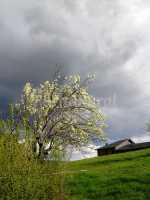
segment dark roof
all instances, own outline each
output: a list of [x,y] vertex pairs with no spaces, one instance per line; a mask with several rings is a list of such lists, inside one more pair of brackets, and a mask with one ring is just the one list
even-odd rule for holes
[[150,142],[146,142],[142,143],[136,143],[135,145],[135,143],[124,146],[119,149],[119,151],[126,150],[133,150],[146,148],[150,148]]
[[132,144],[135,144],[131,139],[127,138],[126,139],[120,140],[117,141],[110,144],[107,144],[104,146],[97,149],[109,149],[114,148],[119,145],[123,142],[127,140]]

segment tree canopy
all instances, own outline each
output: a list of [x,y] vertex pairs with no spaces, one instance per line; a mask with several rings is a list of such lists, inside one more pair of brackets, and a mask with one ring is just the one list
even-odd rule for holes
[[[82,145],[87,143],[92,136],[100,137],[101,138],[104,136],[103,131],[105,124],[105,119],[95,98],[88,93],[88,85],[92,78],[94,77],[90,76],[85,80],[81,81],[79,75],[64,77],[62,82],[59,77],[53,81],[46,81],[37,87],[33,87],[31,83],[26,83],[23,90],[20,100],[13,108],[13,113],[15,113],[13,118],[13,122],[12,132],[16,131],[17,127],[28,132],[30,138],[32,138],[39,146],[39,151],[38,153],[40,157],[45,151],[50,151],[53,149],[62,149],[68,145],[72,145],[78,147]],[[48,147],[45,149],[46,145]]]

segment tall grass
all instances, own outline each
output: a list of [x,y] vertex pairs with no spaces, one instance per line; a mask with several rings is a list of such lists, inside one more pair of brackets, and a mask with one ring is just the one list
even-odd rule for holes
[[64,193],[64,174],[60,172],[62,171],[64,166],[62,162],[58,159],[53,159],[53,161],[42,161],[38,160],[33,156],[30,143],[19,144],[16,136],[7,134],[0,134],[0,200],[57,200],[61,200],[68,199]]

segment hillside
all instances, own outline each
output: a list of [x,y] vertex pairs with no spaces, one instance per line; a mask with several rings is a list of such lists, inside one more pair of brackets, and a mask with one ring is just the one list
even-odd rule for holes
[[150,199],[150,148],[145,150],[135,151],[121,154],[117,154],[89,159],[78,161],[74,161],[69,164],[70,176],[68,174],[67,181],[67,188],[69,189],[72,200],[133,200],[146,200]]

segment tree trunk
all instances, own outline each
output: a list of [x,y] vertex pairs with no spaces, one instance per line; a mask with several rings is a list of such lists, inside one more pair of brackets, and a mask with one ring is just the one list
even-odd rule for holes
[[37,158],[42,158],[43,154],[43,143],[41,142],[39,137],[36,137],[36,141],[34,143],[33,147],[33,151],[36,155]]
[[38,143],[39,147],[38,158],[42,158],[43,156],[43,143]]

